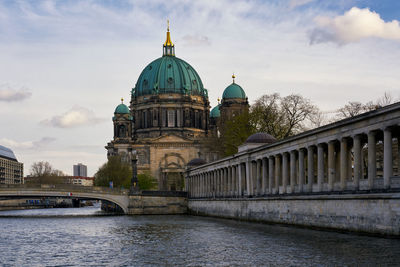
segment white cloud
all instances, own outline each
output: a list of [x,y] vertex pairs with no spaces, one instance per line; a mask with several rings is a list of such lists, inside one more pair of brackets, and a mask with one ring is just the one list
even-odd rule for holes
[[332,18],[321,16],[315,18],[315,22],[317,23],[318,27],[313,30],[310,36],[310,44],[328,42],[334,42],[340,44],[345,44],[359,41],[362,39],[372,37],[394,40],[400,40],[400,26],[399,21],[395,20],[389,22],[385,22],[378,13],[371,11],[367,8],[361,9],[354,7],[342,15]]
[[301,6],[305,5],[314,1],[316,0],[290,0],[289,5],[289,6],[291,9]]
[[0,85],[0,101],[11,102],[21,101],[27,98],[31,97],[32,93],[27,90],[28,89],[22,88],[18,90],[12,88],[7,84],[2,84],[4,85]]
[[36,149],[41,148],[46,146],[57,139],[50,137],[44,137],[39,140],[35,141],[27,141],[21,142],[10,139],[4,138],[0,139],[0,144],[10,148],[13,149]]
[[207,36],[191,35],[186,35],[182,37],[182,38],[184,42],[183,45],[188,46],[209,46],[211,43],[208,37]]
[[97,118],[93,111],[79,106],[75,106],[65,113],[64,114],[55,116],[50,119],[47,119],[40,122],[40,124],[59,128],[73,128],[75,127],[92,125],[105,121],[103,120],[105,119]]

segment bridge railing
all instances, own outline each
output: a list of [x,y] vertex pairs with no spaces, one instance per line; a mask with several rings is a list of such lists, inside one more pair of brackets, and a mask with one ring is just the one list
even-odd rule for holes
[[0,184],[0,190],[35,190],[56,191],[71,192],[94,193],[102,193],[124,195],[128,195],[129,191],[128,189],[113,188],[94,186],[82,186],[78,185],[60,184],[4,184]]
[[141,195],[144,196],[152,196],[169,197],[187,197],[187,192],[181,191],[141,191]]

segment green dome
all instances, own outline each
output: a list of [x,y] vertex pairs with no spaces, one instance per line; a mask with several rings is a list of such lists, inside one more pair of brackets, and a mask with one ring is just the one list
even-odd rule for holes
[[219,104],[213,108],[210,113],[210,117],[213,118],[221,117],[220,116],[220,108],[219,110],[220,104]]
[[246,99],[246,95],[242,87],[235,83],[233,83],[227,87],[224,91],[222,97],[224,99],[231,99],[235,98]]
[[131,113],[129,111],[129,108],[124,104],[122,103],[118,105],[115,110],[114,114],[127,114]]
[[193,67],[183,60],[171,55],[167,55],[155,60],[146,66],[140,75],[135,87],[132,91],[132,95],[136,97],[146,95],[169,93],[175,93],[191,95],[200,95],[208,98],[208,94],[206,89],[204,89],[201,79]]

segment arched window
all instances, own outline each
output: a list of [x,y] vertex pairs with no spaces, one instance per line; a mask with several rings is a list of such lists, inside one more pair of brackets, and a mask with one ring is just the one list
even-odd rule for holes
[[122,138],[126,137],[126,129],[125,125],[120,125],[118,131],[118,136]]

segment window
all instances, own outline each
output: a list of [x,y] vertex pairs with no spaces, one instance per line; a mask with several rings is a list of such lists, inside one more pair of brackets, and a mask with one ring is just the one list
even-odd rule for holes
[[175,127],[175,110],[168,110],[168,127]]

